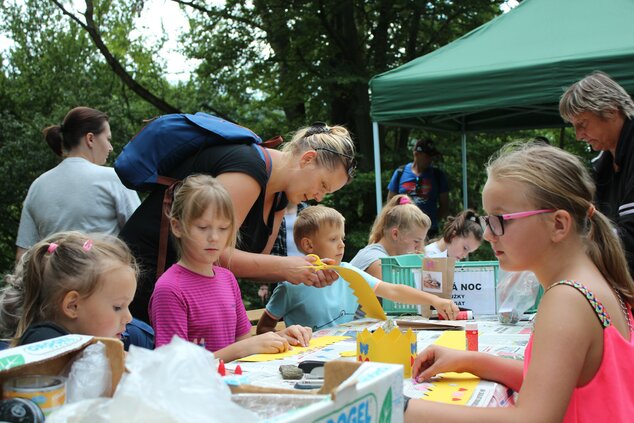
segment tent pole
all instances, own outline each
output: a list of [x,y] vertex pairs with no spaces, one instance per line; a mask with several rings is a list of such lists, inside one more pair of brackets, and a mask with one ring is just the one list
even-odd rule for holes
[[463,201],[463,210],[466,210],[468,207],[468,201],[467,170],[467,146],[466,142],[467,138],[464,117],[462,123],[461,139],[462,149],[462,163]]
[[376,201],[376,210],[378,216],[382,208],[382,198],[381,175],[380,153],[379,146],[379,134],[378,123],[373,121],[372,123],[373,131],[374,158],[375,179]]

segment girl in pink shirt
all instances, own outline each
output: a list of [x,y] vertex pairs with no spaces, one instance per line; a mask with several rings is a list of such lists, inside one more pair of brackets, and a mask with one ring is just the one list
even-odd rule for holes
[[236,241],[237,226],[230,196],[221,183],[209,175],[192,175],[184,180],[181,186],[177,189],[169,216],[172,233],[179,251],[180,259],[165,272],[157,281],[150,301],[149,312],[155,332],[155,342],[157,347],[170,342],[174,336],[202,344],[218,358],[229,361],[257,353],[274,353],[287,351],[292,345],[307,346],[312,334],[310,328],[292,326],[277,333],[272,332],[256,336],[250,336],[251,325],[242,302],[240,289],[234,276],[229,270],[216,265],[224,250],[234,248]]
[[630,388],[634,375],[634,350],[631,307],[634,302],[634,287],[620,242],[611,223],[593,204],[595,187],[586,169],[577,157],[560,149],[543,144],[519,143],[504,149],[487,167],[488,180],[483,190],[483,208],[490,214],[484,217],[485,239],[489,241],[503,269],[509,271],[529,270],[534,272],[545,290],[535,322],[534,331],[526,350],[524,363],[483,353],[452,350],[433,346],[420,353],[413,365],[413,376],[420,381],[446,371],[470,372],[482,378],[497,381],[519,392],[519,399],[513,408],[477,408],[448,405],[421,400],[410,401],[405,417],[406,422],[423,421],[463,422],[566,422],[629,421],[634,407],[634,391]]

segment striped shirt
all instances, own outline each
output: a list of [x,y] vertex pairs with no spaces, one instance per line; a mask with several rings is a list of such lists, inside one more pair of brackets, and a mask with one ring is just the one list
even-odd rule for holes
[[230,271],[222,267],[214,266],[214,277],[208,277],[191,271],[178,264],[173,264],[157,281],[150,301],[149,310],[151,321],[155,331],[155,341],[156,347],[169,343],[174,335],[192,342],[196,339],[200,344],[204,339],[205,349],[214,352],[235,342],[237,338],[249,333],[251,328],[241,297],[241,292],[235,277]]

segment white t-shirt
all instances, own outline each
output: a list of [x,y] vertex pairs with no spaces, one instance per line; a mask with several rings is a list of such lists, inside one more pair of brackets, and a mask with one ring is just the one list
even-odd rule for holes
[[438,242],[435,242],[425,246],[424,253],[426,257],[433,258],[444,258],[448,257],[448,249],[444,251],[440,251],[439,247],[438,246]]
[[50,235],[60,231],[75,230],[86,232],[96,232],[116,235],[139,205],[140,200],[136,192],[128,189],[123,185],[113,168],[96,165],[85,159],[77,157],[68,157],[52,169],[39,176],[31,185],[24,203],[21,216],[16,245],[26,249]]

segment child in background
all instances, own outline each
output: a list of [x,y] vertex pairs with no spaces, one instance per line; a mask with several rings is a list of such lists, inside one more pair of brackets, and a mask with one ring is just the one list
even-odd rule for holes
[[[278,321],[283,318],[286,324],[297,324],[309,326],[316,330],[351,321],[359,305],[356,297],[346,281],[340,278],[330,286],[319,288],[302,285],[293,285],[285,281],[277,286],[258,324],[257,333],[264,333],[273,329]],[[344,218],[337,210],[320,205],[308,207],[299,214],[294,229],[295,242],[304,253],[332,259],[334,264],[353,268],[350,264],[341,262],[344,252]],[[450,300],[406,286],[384,282],[364,272],[359,270],[377,296],[403,303],[433,305],[444,318],[453,319],[459,311],[457,306]]]
[[16,265],[15,272],[5,278],[6,284],[0,293],[0,319],[3,335],[13,336],[13,345],[22,345],[70,334],[78,334],[119,338],[132,318],[128,308],[134,296],[137,270],[134,259],[126,245],[113,236],[94,234],[87,235],[77,232],[62,232],[53,235],[31,247]]
[[350,264],[368,273],[378,279],[382,279],[381,258],[405,254],[420,253],[424,247],[424,242],[431,223],[431,219],[415,205],[407,195],[401,194],[391,198],[374,221],[369,238],[369,244],[358,252],[352,260]]
[[486,224],[485,237],[490,243],[503,269],[509,271],[529,270],[534,272],[544,289],[531,338],[526,348],[524,363],[483,353],[452,350],[433,346],[420,353],[413,364],[413,376],[421,382],[439,373],[450,371],[469,372],[484,379],[497,381],[519,392],[519,400],[513,408],[483,408],[459,407],[420,400],[411,400],[405,414],[406,422],[432,421],[455,422],[624,422],[630,420],[634,406],[634,390],[630,389],[634,374],[634,334],[631,308],[634,303],[634,287],[620,242],[611,223],[593,204],[595,187],[585,167],[577,157],[555,147],[530,143],[526,145],[516,144],[505,150],[487,166],[488,179],[483,190],[483,207],[490,215],[483,217]]
[[460,213],[454,217],[449,216],[443,228],[442,237],[424,248],[424,253],[426,257],[446,257],[455,258],[459,260],[466,258],[468,254],[478,249],[481,244],[483,237],[483,230],[478,215],[472,210],[468,209]]
[[194,175],[185,179],[175,193],[169,217],[173,236],[179,251],[180,259],[165,272],[157,281],[150,301],[149,310],[157,347],[170,342],[174,334],[191,342],[195,340],[224,361],[230,361],[256,353],[274,353],[287,351],[292,345],[307,346],[312,334],[310,328],[288,327],[284,331],[254,337],[250,336],[251,325],[247,317],[236,278],[228,269],[216,265],[222,253],[227,249],[235,248],[237,226],[230,196],[221,183],[209,175]]

